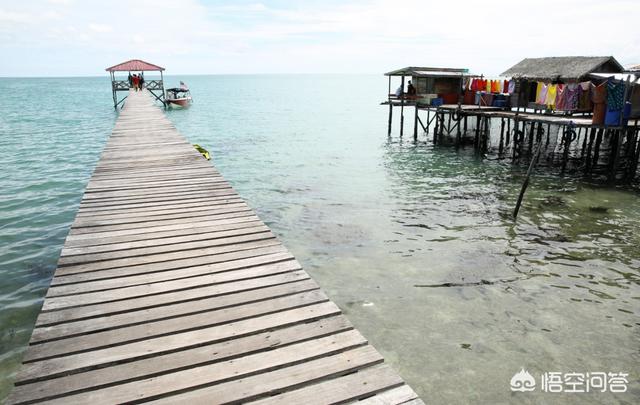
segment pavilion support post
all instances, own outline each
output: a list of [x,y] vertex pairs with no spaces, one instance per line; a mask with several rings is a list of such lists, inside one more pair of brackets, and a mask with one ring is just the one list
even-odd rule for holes
[[417,142],[418,136],[418,108],[417,101],[415,106],[414,123],[414,132],[413,134],[414,142]]
[[389,108],[388,127],[388,137],[391,137],[392,123],[393,105],[390,100],[389,104]]
[[114,105],[114,109],[118,110],[117,109],[118,102],[117,101],[117,94],[115,86],[115,76],[113,72],[110,72],[111,83],[112,87],[112,93]]
[[391,76],[389,76],[388,87],[388,102],[389,106],[388,127],[388,137],[391,137],[392,123],[393,105],[391,97]]
[[404,136],[403,135],[404,119],[404,110],[405,100],[404,93],[405,77],[403,74],[401,81],[401,90],[402,88],[401,95],[401,106],[400,133],[400,137]]
[[166,102],[166,95],[164,85],[163,73],[161,69],[160,73],[161,77],[161,86],[162,98],[161,102],[162,102],[164,107],[166,108],[167,107]]
[[429,127],[431,122],[430,115],[430,110],[427,106],[427,118],[426,133],[429,134]]
[[506,134],[506,139],[505,146],[509,146],[510,144],[511,123],[511,120],[512,119],[508,118],[506,120],[507,125]]

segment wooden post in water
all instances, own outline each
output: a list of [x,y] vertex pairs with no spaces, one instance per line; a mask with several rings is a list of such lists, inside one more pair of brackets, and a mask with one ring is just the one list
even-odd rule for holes
[[589,140],[587,146],[586,156],[583,157],[585,164],[585,175],[590,175],[592,163],[591,159],[591,155],[593,147],[594,139],[595,141],[596,128],[592,126],[589,136]]
[[529,183],[531,173],[538,159],[542,144],[540,141],[537,146],[536,152],[531,160],[523,183],[521,189],[513,214],[514,219],[516,219],[525,193]]
[[388,127],[388,137],[392,136],[391,135],[392,125],[392,119],[393,103],[391,97],[391,76],[389,76],[388,87],[388,100],[389,106]]
[[434,116],[435,124],[433,136],[433,143],[434,145],[437,144],[437,140],[440,122],[439,124],[439,116],[437,107],[435,113],[434,111]]
[[592,163],[592,170],[596,168],[597,168],[599,157],[600,148],[604,134],[604,128],[600,128],[598,131],[595,143],[595,148]]
[[502,155],[504,146],[503,144],[504,140],[505,118],[501,117],[500,135],[499,146],[499,154]]
[[401,81],[402,90],[401,99],[401,110],[400,131],[400,137],[404,136],[403,135],[404,119],[404,107],[405,101],[404,91],[405,77],[403,74]]
[[417,99],[416,101],[415,109],[414,122],[414,132],[413,134],[414,142],[417,142],[418,136],[418,110]]
[[569,157],[570,147],[572,140],[573,136],[575,133],[573,129],[573,123],[571,122],[567,127],[566,125],[563,136],[564,142],[564,148],[563,152],[562,165],[561,174],[564,175],[568,161]]
[[612,184],[616,182],[620,151],[621,131],[620,129],[613,130],[611,142],[610,160],[608,178],[608,182]]
[[475,135],[474,144],[474,148],[477,152],[479,148],[480,142],[479,137],[480,139],[480,134],[481,118],[479,114],[476,117]]

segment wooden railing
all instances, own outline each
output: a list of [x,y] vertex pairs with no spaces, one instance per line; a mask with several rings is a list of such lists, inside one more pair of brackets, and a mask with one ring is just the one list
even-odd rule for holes
[[[143,86],[149,90],[163,90],[163,80],[150,80],[144,82]],[[122,91],[129,90],[130,86],[128,80],[116,80],[112,82],[112,86],[114,91]]]
[[144,82],[144,87],[145,87],[149,90],[162,90],[163,88],[163,81],[161,80],[150,80]]
[[112,86],[114,91],[118,91],[129,90],[130,88],[129,82],[126,80],[115,80],[117,81],[112,81]]

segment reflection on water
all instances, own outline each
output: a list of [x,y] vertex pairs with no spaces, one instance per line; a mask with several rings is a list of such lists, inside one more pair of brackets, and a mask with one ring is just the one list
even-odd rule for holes
[[[638,192],[594,187],[572,178],[535,174],[517,221],[510,219],[524,171],[507,162],[480,160],[470,149],[434,148],[430,145],[386,140],[387,109],[376,104],[388,89],[382,76],[195,76],[186,79],[196,100],[191,109],[166,112],[183,134],[212,152],[215,164],[357,326],[428,403],[633,403],[639,397],[640,297],[640,209]],[[45,95],[38,106],[30,105],[31,96],[1,118],[0,156],[8,174],[0,178],[2,223],[0,266],[0,299],[2,398],[25,345],[80,196],[114,120],[108,81],[95,79],[55,79],[46,83],[58,97],[72,94],[78,105],[61,107]],[[545,371],[578,372],[617,371],[630,372],[629,393],[546,396],[529,393],[513,396],[509,389],[510,378],[523,367],[536,376]],[[6,80],[0,86],[24,93],[37,86],[27,79],[16,83]],[[34,143],[49,153],[25,154]],[[344,88],[359,90],[344,98]],[[291,93],[291,82],[304,91]]]

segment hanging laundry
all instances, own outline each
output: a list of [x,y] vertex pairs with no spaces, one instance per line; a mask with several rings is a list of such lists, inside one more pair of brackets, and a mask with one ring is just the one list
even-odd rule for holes
[[546,98],[547,96],[548,86],[542,83],[539,83],[536,98],[536,103],[539,104],[545,104]]
[[566,92],[567,88],[563,89],[558,89],[558,91],[556,97],[556,110],[562,111],[566,111],[565,105],[566,107],[566,96],[567,96]]
[[579,83],[580,88],[581,86],[581,91],[578,104],[578,110],[583,111],[593,111],[593,104],[591,100],[593,90],[594,86],[590,81],[585,82]]
[[573,111],[578,109],[579,100],[582,92],[581,86],[575,83],[564,86],[560,91],[556,99],[556,109],[564,111]]
[[606,112],[607,88],[607,83],[605,82],[593,88],[593,93],[592,100],[594,105],[593,110],[593,116],[592,123],[596,125],[603,125],[605,120]]
[[623,109],[624,103],[624,99],[625,87],[624,82],[609,79],[607,82],[607,106],[608,110],[613,111],[618,111]]
[[515,91],[515,80],[510,80],[508,83],[508,92],[509,94],[513,94]]
[[491,92],[491,81],[489,80],[485,80],[486,84],[485,82],[485,91],[487,92]]
[[555,104],[557,92],[557,85],[552,84],[547,86],[547,91],[544,104],[548,107],[548,108],[553,109],[555,108]]

